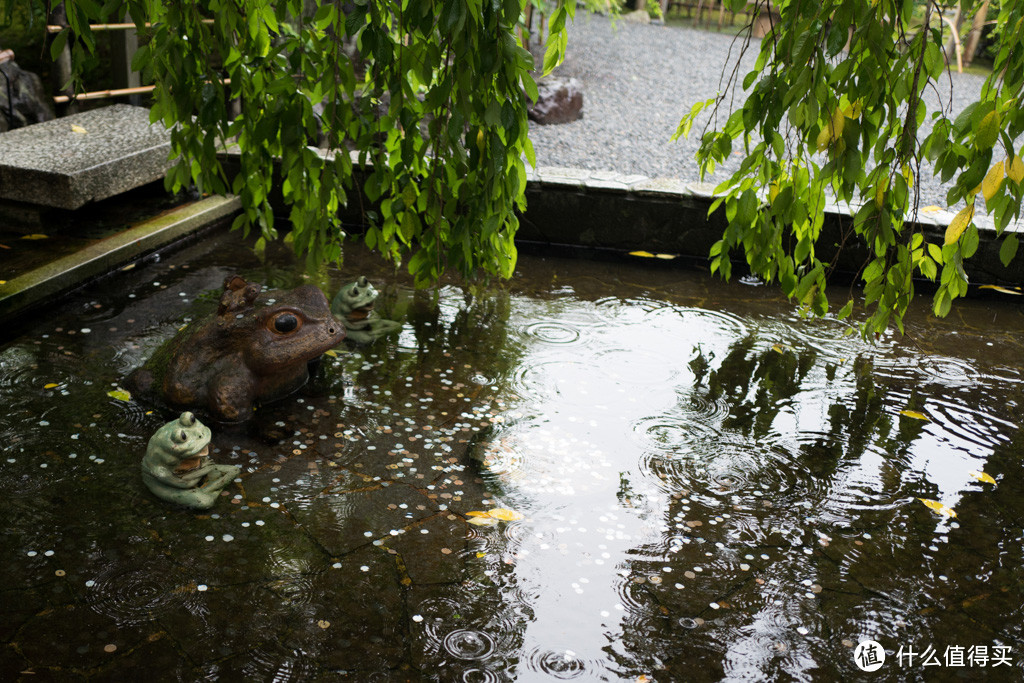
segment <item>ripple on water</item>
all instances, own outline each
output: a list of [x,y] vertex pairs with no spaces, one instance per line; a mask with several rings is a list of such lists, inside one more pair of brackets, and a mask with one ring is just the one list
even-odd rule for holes
[[570,650],[555,650],[540,648],[534,648],[526,653],[526,665],[529,670],[541,673],[560,680],[569,680],[581,677],[590,669],[594,668],[592,663],[586,661],[574,652]]
[[298,651],[290,651],[275,642],[265,642],[257,646],[249,652],[247,660],[242,668],[246,679],[254,681],[272,681],[276,683],[282,683],[307,681],[315,677],[317,667],[310,657]]
[[92,579],[87,599],[92,609],[111,618],[120,626],[128,626],[155,621],[178,605],[185,605],[190,611],[200,605],[200,595],[191,583],[185,583],[188,578],[167,560],[147,561],[146,567],[126,568],[120,563],[111,562]]
[[725,311],[666,305],[660,302],[654,302],[656,306],[649,306],[644,320],[645,324],[656,324],[673,330],[677,329],[685,335],[684,339],[703,344],[730,343],[749,334],[749,327],[740,317]]
[[486,633],[481,631],[463,628],[450,631],[442,637],[442,648],[448,654],[464,661],[483,661],[491,657],[495,652],[496,648],[494,639]]
[[527,325],[523,331],[526,336],[539,341],[555,345],[574,345],[579,343],[583,337],[581,329],[570,323],[560,320],[541,320]]

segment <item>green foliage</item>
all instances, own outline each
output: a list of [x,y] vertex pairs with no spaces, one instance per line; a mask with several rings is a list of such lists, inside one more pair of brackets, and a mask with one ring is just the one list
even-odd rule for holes
[[[516,209],[524,209],[525,161],[533,162],[526,112],[526,95],[536,97],[532,57],[518,42],[516,31],[526,0],[357,0],[353,3],[311,3],[300,0],[203,0],[193,3],[152,0],[111,1],[77,0],[68,3],[69,31],[58,35],[57,43],[72,35],[75,52],[89,52],[95,44],[87,24],[130,13],[145,43],[132,63],[156,84],[151,118],[171,128],[174,165],[165,181],[172,190],[194,182],[204,192],[239,194],[245,210],[233,226],[247,233],[254,226],[261,232],[257,250],[279,234],[269,199],[278,190],[290,210],[291,244],[312,268],[325,261],[340,261],[344,235],[336,214],[340,206],[364,193],[354,191],[354,163],[365,165],[369,172],[362,189],[373,206],[363,207],[371,223],[364,240],[396,263],[405,263],[419,285],[430,283],[450,267],[469,277],[483,273],[509,277],[515,264]],[[574,13],[574,4],[559,4],[551,15],[548,66],[564,56],[564,21]],[[228,179],[217,155],[229,143],[240,152],[241,173]],[[310,146],[320,134],[328,141],[329,154]],[[274,187],[274,162],[281,168],[281,187]],[[239,100],[241,113],[233,116],[228,104]]]
[[[920,6],[911,0],[785,0],[773,4],[781,14],[773,36],[762,41],[755,68],[741,80],[747,99],[725,119],[724,126],[716,116],[703,133],[698,157],[702,174],[711,171],[739,146],[744,154],[738,170],[717,188],[723,195],[711,210],[724,208],[729,225],[711,253],[711,269],[729,278],[732,253],[742,252],[751,270],[766,281],[778,281],[784,292],[814,314],[824,315],[830,307],[824,290],[831,267],[819,243],[826,197],[859,204],[843,243],[859,242],[870,255],[861,270],[866,317],[861,329],[865,336],[882,333],[891,323],[903,330],[903,318],[914,292],[914,276],[939,282],[932,307],[939,316],[947,314],[954,299],[968,292],[963,262],[978,249],[978,232],[972,221],[976,204],[983,200],[1000,234],[1021,211],[1024,169],[1013,143],[1024,130],[1024,55],[1018,39],[1024,29],[1024,3],[999,3],[996,35],[1006,37],[999,45],[992,75],[987,79],[978,101],[952,119],[947,107],[930,112],[922,94],[931,87],[942,93],[945,67],[942,45],[949,35],[933,2]],[[919,208],[914,186],[926,158],[944,181],[956,178],[946,200],[951,207],[967,202],[942,244],[928,243],[905,225]],[[708,107],[717,115],[726,95],[698,104],[681,122],[676,136],[688,134],[697,116]],[[1016,253],[1017,239],[1008,231],[1000,253],[1006,262]],[[853,313],[852,300],[840,310],[841,319]],[[932,130],[923,136],[918,130],[930,118]],[[979,3],[963,2],[966,13]]]

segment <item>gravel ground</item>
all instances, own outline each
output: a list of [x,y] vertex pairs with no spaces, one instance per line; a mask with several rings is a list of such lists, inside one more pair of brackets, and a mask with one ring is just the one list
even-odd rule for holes
[[[697,102],[713,96],[724,87],[723,70],[734,64],[742,43],[731,36],[679,27],[618,22],[580,10],[570,30],[566,61],[555,74],[580,79],[584,94],[584,118],[570,124],[543,126],[531,123],[531,135],[538,165],[699,180],[698,168],[694,156],[699,145],[700,129],[696,125],[689,139],[670,142],[681,117]],[[940,89],[947,104],[955,113],[977,98],[984,78],[973,75],[952,73],[951,82],[943,79]],[[945,205],[945,191],[929,169],[923,169],[920,206]],[[738,166],[741,156],[736,153],[730,163],[720,166],[709,182],[719,182]],[[742,63],[740,78],[752,68],[758,46],[752,44]],[[930,110],[938,105],[940,93],[930,93]]]

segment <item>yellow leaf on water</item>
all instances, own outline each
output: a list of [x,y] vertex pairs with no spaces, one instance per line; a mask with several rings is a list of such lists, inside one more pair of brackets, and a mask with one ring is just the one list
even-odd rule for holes
[[910,410],[902,410],[899,414],[913,419],[925,421],[930,421],[930,418],[928,416],[921,412]]
[[678,255],[672,254],[659,253],[655,255],[658,259],[668,260],[676,259]]
[[470,517],[467,521],[468,523],[479,526],[492,526],[497,524],[499,520],[489,517]]
[[335,358],[338,356],[337,352],[332,349],[329,349],[323,353],[326,355],[330,357]]
[[1018,288],[1012,289],[996,285],[981,285],[978,289],[988,289],[999,292],[1007,294],[1018,295],[1024,295],[1024,293]]
[[83,127],[79,125],[75,124],[71,124],[70,128],[72,132],[79,134],[86,134],[87,130]]
[[956,518],[956,512],[951,508],[938,501],[929,499],[917,498],[928,507],[937,513],[943,515]]
[[655,254],[645,251],[633,251],[628,253],[629,255],[647,258],[654,258]]
[[61,386],[57,383],[47,383],[49,384],[45,384],[43,388],[46,389],[52,389]]
[[488,511],[470,511],[466,513],[466,516],[471,517],[488,517],[490,516]]
[[524,518],[523,514],[516,511],[504,508],[498,508],[490,510],[489,515],[491,517],[503,521],[511,521],[520,520]]
[[956,243],[968,226],[973,218],[974,210],[974,205],[970,204],[959,211],[950,223],[946,230],[944,244],[948,245]]
[[976,479],[982,482],[993,484],[997,484],[994,478],[987,474],[979,471],[970,471],[969,474]]
[[992,165],[982,182],[982,193],[987,203],[995,196],[1002,185],[1004,176],[1004,162],[1000,161]]
[[48,239],[48,235],[42,234],[28,234],[22,236],[21,239],[26,240],[39,240]]
[[326,620],[319,620],[318,619],[317,624],[321,629],[326,629],[330,627],[330,621]]
[[116,399],[121,401],[128,402],[132,400],[130,392],[120,389],[108,391],[108,396]]
[[487,553],[485,552],[478,552],[477,551],[476,556],[478,559],[481,558],[485,557]]

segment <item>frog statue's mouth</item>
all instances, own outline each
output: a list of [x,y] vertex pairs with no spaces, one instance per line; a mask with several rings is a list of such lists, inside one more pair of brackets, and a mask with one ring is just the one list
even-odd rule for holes
[[201,466],[204,458],[209,456],[209,441],[203,448],[189,457],[181,460],[179,464],[174,471],[179,474],[197,469]]
[[363,306],[354,309],[348,313],[346,317],[349,322],[360,322],[366,320],[372,312],[375,303],[371,301],[371,302]]

